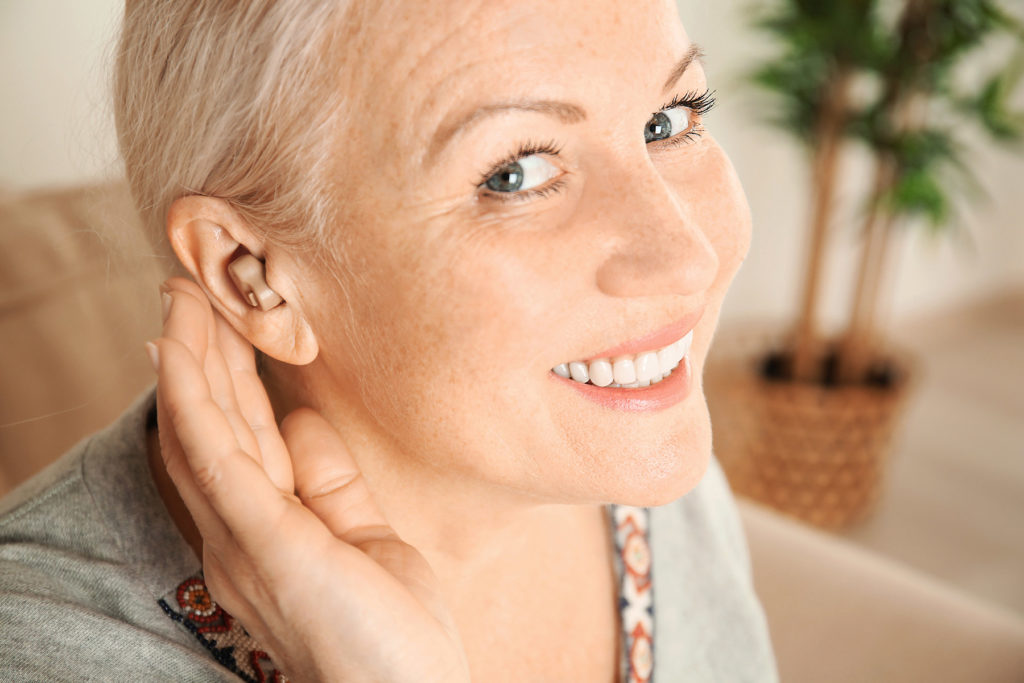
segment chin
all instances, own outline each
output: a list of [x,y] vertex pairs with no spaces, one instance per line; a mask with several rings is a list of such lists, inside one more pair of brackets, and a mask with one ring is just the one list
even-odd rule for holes
[[614,501],[619,504],[641,507],[657,507],[671,503],[686,495],[700,483],[708,469],[711,457],[711,447],[694,452],[690,451],[679,457],[683,465],[669,478],[660,478],[640,490],[627,492]]
[[704,403],[683,428],[661,440],[634,449],[629,458],[621,459],[608,497],[613,503],[641,507],[655,507],[671,503],[693,490],[703,478],[709,467],[712,455],[711,423]]

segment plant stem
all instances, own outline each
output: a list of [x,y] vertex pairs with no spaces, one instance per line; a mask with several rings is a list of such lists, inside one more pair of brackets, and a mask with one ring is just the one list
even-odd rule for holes
[[[838,358],[838,378],[841,383],[858,383],[864,380],[871,355],[875,324],[875,317],[881,282],[883,278],[890,244],[890,232],[895,219],[891,210],[882,203],[885,195],[896,183],[899,171],[896,158],[885,152],[880,152],[876,158],[875,174],[867,216],[862,234],[864,242],[849,323],[840,343]],[[891,110],[895,130],[905,132],[923,127],[928,115],[928,95],[924,92],[893,87],[891,96],[893,104]]]
[[849,83],[851,74],[848,68],[840,67],[825,97],[818,124],[812,170],[812,200],[808,248],[800,311],[794,341],[793,380],[812,381],[816,378],[819,341],[816,320],[816,312],[823,264],[837,177],[844,128],[846,124]]
[[863,379],[872,351],[871,346],[874,334],[874,314],[888,249],[892,216],[879,208],[878,203],[883,194],[892,184],[895,174],[892,161],[883,155],[877,159],[871,201],[861,234],[864,240],[849,324],[841,340],[838,355],[838,378],[841,383],[856,383]]

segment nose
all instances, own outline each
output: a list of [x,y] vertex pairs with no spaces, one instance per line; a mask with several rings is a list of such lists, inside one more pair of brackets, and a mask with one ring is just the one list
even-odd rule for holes
[[711,287],[719,270],[719,258],[705,231],[694,217],[692,209],[694,203],[678,195],[651,164],[645,164],[642,171],[629,174],[619,174],[616,183],[619,187],[609,195],[610,203],[602,218],[610,239],[604,241],[608,249],[608,256],[599,266],[596,275],[598,289],[607,296],[632,297],[673,294],[678,295],[701,295]]

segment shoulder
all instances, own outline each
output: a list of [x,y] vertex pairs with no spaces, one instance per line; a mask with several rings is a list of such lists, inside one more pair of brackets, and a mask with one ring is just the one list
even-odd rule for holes
[[108,681],[232,681],[239,680],[183,638],[171,638],[157,629],[151,630],[80,603],[67,603],[58,596],[11,594],[0,591],[0,621],[5,625],[0,631],[0,680],[10,683]]
[[220,680],[227,672],[201,654],[201,646],[163,612],[158,601],[172,581],[195,571],[198,563],[172,528],[155,494],[142,446],[153,397],[145,394],[111,426],[83,440],[45,470],[0,500],[0,624],[1,679],[5,681],[124,680]]
[[119,558],[111,537],[99,519],[82,474],[83,460],[95,440],[93,436],[83,440],[44,470],[11,492],[0,501],[0,591],[7,595],[13,592],[27,592],[68,597],[76,588],[79,573],[58,571],[88,559],[117,563]]
[[[66,593],[75,591],[77,582],[93,573],[84,570],[86,565],[102,565],[108,572],[131,564],[128,536],[136,518],[151,498],[145,484],[152,486],[143,447],[149,396],[143,396],[108,427],[85,438],[51,465],[0,500],[0,560],[5,570],[0,576],[0,590],[30,590],[35,586],[63,586]],[[86,594],[96,597],[89,588],[81,588]],[[73,567],[77,571],[61,571]]]

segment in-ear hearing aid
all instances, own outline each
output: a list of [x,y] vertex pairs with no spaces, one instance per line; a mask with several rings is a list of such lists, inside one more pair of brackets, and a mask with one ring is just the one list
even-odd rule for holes
[[283,301],[282,297],[269,287],[265,279],[265,267],[263,263],[250,253],[245,253],[232,261],[228,266],[228,272],[240,294],[253,306],[265,311],[272,309]]

